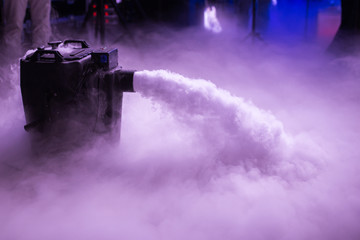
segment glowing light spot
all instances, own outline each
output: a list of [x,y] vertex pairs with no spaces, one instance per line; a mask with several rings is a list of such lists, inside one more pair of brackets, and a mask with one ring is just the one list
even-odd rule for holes
[[211,6],[213,7],[207,7],[204,12],[204,28],[215,33],[220,33],[222,30],[222,28],[216,16],[216,10],[215,6]]

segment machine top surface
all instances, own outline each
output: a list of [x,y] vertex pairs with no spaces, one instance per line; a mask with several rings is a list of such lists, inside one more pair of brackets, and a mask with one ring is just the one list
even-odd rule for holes
[[85,41],[81,40],[65,40],[64,42],[60,41],[56,41],[50,42],[48,47],[40,47],[35,50],[27,54],[23,60],[23,61],[38,62],[61,62],[68,61],[79,60],[86,57],[92,53],[95,49],[89,47],[89,46]]

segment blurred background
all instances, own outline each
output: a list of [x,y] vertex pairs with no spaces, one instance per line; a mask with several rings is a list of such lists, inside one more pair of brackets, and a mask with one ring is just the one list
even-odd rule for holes
[[[61,36],[81,37],[80,33],[93,31],[94,37],[97,27],[99,35],[103,35],[102,44],[112,33],[123,34],[125,38],[138,29],[144,29],[144,26],[159,25],[177,29],[203,26],[204,16],[204,10],[206,6],[215,6],[217,10],[217,18],[221,25],[232,24],[232,31],[237,31],[246,37],[248,31],[255,30],[264,39],[268,41],[277,41],[291,38],[310,41],[319,41],[325,44],[329,44],[339,27],[341,19],[341,8],[340,0],[255,0],[256,5],[255,18],[255,26],[253,26],[254,14],[252,0],[174,0],[168,1],[160,0],[63,0],[52,0],[50,18],[52,32],[50,38],[57,40]],[[28,4],[23,24],[22,43],[28,48],[31,44],[32,26],[30,4]],[[6,23],[4,16],[4,0],[1,0],[1,32],[3,36]],[[229,26],[222,29],[225,33],[229,31]],[[103,14],[98,8],[103,5]],[[104,27],[100,26],[103,21]]]

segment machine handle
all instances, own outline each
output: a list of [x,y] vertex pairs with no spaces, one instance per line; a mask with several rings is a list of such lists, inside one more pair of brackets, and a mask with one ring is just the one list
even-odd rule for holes
[[54,58],[55,62],[61,62],[63,61],[63,57],[58,51],[54,50],[50,50],[38,49],[32,56],[31,54],[30,60],[33,61],[39,61],[42,55],[43,56],[45,54],[50,54],[54,55]]
[[89,48],[89,46],[86,42],[85,40],[66,40],[64,41],[64,45],[66,45],[72,43],[76,43],[81,44],[81,47],[84,48]]
[[52,41],[47,44],[49,45],[53,48],[51,49],[56,49],[62,42],[63,41]]

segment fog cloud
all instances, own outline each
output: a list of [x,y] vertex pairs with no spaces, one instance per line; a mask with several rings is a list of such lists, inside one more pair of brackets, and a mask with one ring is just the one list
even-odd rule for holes
[[[323,52],[326,46],[302,45],[292,50],[275,43],[255,44],[241,41],[242,37],[224,26],[224,34],[215,36],[195,28],[181,31],[143,31],[135,34],[138,45],[114,44],[119,50],[119,62],[126,69],[150,70],[139,74],[146,83],[138,87],[138,93],[124,93],[121,144],[116,146],[100,141],[88,148],[53,156],[33,156],[27,136],[23,129],[24,119],[19,84],[19,65],[4,69],[2,92],[7,93],[1,96],[0,138],[1,173],[0,182],[0,235],[3,239],[221,239],[358,239],[360,235],[358,225],[360,214],[359,163],[359,87],[357,71],[358,59],[330,59]],[[235,117],[250,114],[245,122]],[[250,116],[254,112],[260,114],[261,118]],[[181,79],[174,85],[172,79]],[[278,149],[274,155],[269,149]],[[152,71],[164,68],[169,71]],[[204,98],[203,91],[210,93]],[[155,77],[159,73],[166,77]]]

